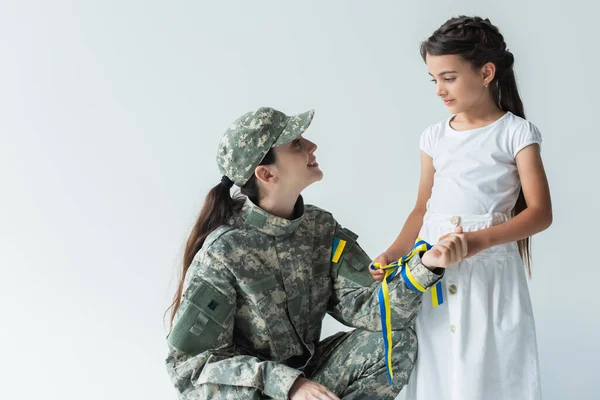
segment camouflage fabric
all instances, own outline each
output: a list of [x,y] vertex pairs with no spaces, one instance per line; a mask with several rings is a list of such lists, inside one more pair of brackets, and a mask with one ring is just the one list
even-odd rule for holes
[[314,115],[313,110],[294,116],[288,116],[283,113],[272,108],[264,107],[255,111],[246,113],[231,124],[220,141],[217,157],[217,162],[220,172],[240,187],[246,183],[267,153],[270,148],[286,144],[301,136],[311,123]]
[[[342,342],[338,344],[336,340],[330,345],[319,345],[315,357],[318,366],[314,371],[308,371],[308,378],[328,388],[344,400],[372,399],[383,400],[393,400],[406,384],[416,360],[416,354],[414,350],[417,344],[417,337],[412,329],[404,329],[392,331],[392,339],[393,347],[392,364],[395,371],[393,385],[389,385],[384,357],[383,338],[381,332],[356,329],[342,336]],[[327,356],[328,351],[332,353]]]
[[[337,223],[330,213],[313,206],[304,207],[300,197],[296,207],[298,219],[289,220],[273,216],[247,200],[242,209],[230,222],[211,233],[196,256],[185,277],[185,290],[168,340],[170,351],[167,360],[167,369],[182,399],[243,399],[262,398],[287,399],[288,391],[298,376],[302,375],[326,382],[339,395],[348,395],[348,399],[357,399],[359,394],[375,393],[380,398],[393,398],[408,378],[416,355],[416,339],[411,328],[421,303],[421,293],[410,290],[398,276],[389,284],[395,347],[394,354],[395,386],[391,389],[386,381],[378,298],[379,282],[374,281],[368,271],[369,258],[356,242],[357,236]],[[331,345],[337,338],[320,343],[321,325],[326,312],[347,326],[358,328],[336,347]],[[429,287],[441,278],[417,262],[411,269],[414,276],[423,286]],[[346,244],[338,262],[331,262],[333,237],[345,240]]]

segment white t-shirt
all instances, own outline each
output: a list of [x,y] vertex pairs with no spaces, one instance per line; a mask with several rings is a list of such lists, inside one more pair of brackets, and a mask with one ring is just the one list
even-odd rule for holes
[[434,182],[431,196],[427,204],[428,211],[438,213],[455,215],[470,215],[497,212],[508,213],[513,209],[521,187],[515,160],[517,153],[527,146],[534,144],[541,144],[542,139],[539,130],[528,121],[509,112],[488,126],[466,131],[457,131],[451,128],[449,118],[426,129],[421,136],[420,149],[432,157],[435,170]]

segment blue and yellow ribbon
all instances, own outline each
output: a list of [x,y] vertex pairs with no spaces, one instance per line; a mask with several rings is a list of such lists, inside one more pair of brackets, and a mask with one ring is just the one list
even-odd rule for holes
[[[378,263],[370,265],[370,269],[380,269],[386,272],[382,281],[378,296],[380,308],[384,346],[384,354],[388,375],[388,379],[391,386],[393,378],[392,361],[392,341],[391,312],[388,283],[390,283],[399,272],[408,288],[414,291],[424,293],[427,289],[422,286],[415,278],[410,270],[408,263],[416,254],[429,250],[432,246],[418,237],[411,252],[397,261],[386,266],[382,266]],[[443,303],[442,285],[440,280],[432,289],[432,303],[434,308]]]
[[442,286],[442,282],[438,281],[435,286],[431,288],[432,302],[433,307],[436,307],[442,304],[443,304],[444,300]]

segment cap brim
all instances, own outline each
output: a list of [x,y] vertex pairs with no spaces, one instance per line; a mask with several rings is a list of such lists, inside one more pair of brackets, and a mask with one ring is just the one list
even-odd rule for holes
[[314,116],[314,109],[306,112],[296,115],[288,117],[288,121],[285,127],[282,132],[272,146],[273,147],[281,146],[290,142],[298,138],[307,130],[311,123]]

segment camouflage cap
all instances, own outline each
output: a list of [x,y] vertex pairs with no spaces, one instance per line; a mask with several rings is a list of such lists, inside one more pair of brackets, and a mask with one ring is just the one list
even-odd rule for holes
[[253,174],[255,169],[263,159],[270,148],[276,147],[290,142],[302,135],[312,121],[314,114],[314,110],[292,116],[288,116],[277,110],[264,106],[256,111],[248,112],[236,120],[224,134],[219,145],[217,161],[221,174],[226,176],[237,185],[241,187],[248,181]]

